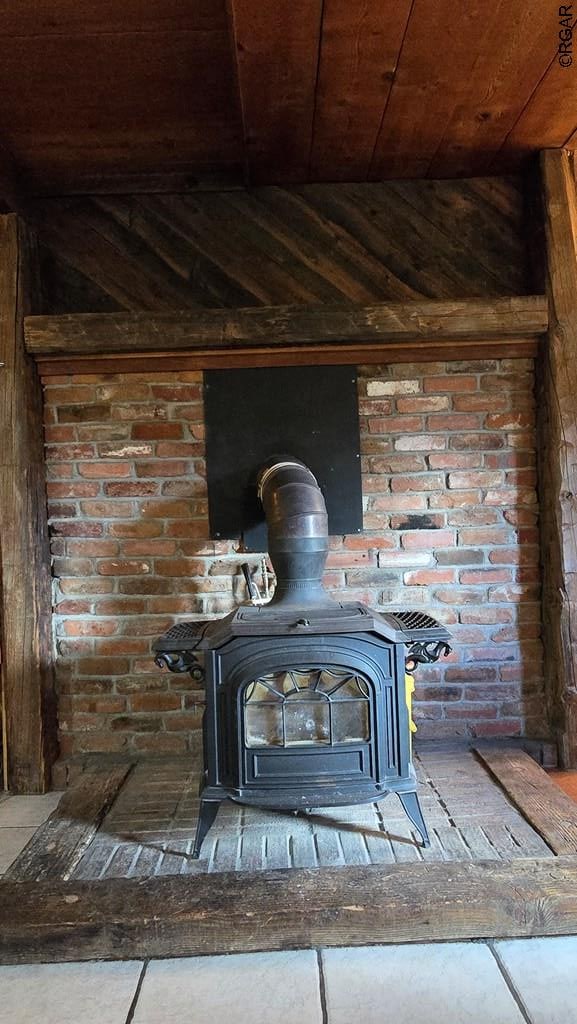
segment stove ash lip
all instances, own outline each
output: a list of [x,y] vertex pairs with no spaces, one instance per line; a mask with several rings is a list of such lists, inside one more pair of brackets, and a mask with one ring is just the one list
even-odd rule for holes
[[275,593],[267,607],[291,606],[305,609],[313,606],[334,607],[335,602],[325,589],[322,580],[329,550],[328,517],[324,496],[314,474],[302,461],[289,455],[277,455],[266,461],[257,473],[257,490],[265,512],[268,531],[268,554],[277,578]]

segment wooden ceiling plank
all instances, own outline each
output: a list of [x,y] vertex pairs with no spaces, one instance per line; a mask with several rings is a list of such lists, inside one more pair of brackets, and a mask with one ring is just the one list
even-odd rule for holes
[[250,181],[255,184],[306,180],[309,164],[320,39],[322,0],[230,0],[232,27],[238,60],[238,70]]
[[348,0],[324,0],[321,45],[309,179],[315,181],[366,180],[381,121],[393,81],[399,53],[413,0],[363,0],[359,3],[352,3]]
[[18,0],[17,5],[11,0],[0,0],[0,34],[3,38],[41,36],[116,34],[138,31],[143,32],[206,30],[223,28],[225,23],[224,5],[223,0],[121,0],[101,0],[97,3],[83,2],[76,0],[52,0],[44,5],[36,0]]
[[121,313],[28,317],[25,322],[26,349],[37,356],[52,353],[89,355],[95,353],[144,352],[165,348],[169,350],[203,348],[230,349],[258,344],[273,348],[294,344],[327,343],[343,344],[362,341],[409,340],[437,337],[476,339],[537,336],[546,331],[548,324],[547,299],[543,296],[524,296],[511,298],[411,302],[403,304],[385,303],[369,307],[317,306],[258,307],[241,310],[204,310],[169,313]]
[[479,39],[475,54],[475,63],[467,83],[466,95],[456,108],[439,147],[426,173],[431,177],[485,174],[522,112],[526,103],[556,57],[558,35],[551,31],[551,10],[539,0],[531,0],[520,8],[515,18],[509,17],[510,3],[502,0],[498,15],[491,23],[488,32]]
[[473,0],[456,11],[450,0],[438,0],[432,13],[429,0],[415,0],[412,9],[386,111],[377,140],[369,173],[370,180],[424,177],[458,105],[466,95],[467,86],[481,42],[499,11],[502,0]]
[[12,155],[6,147],[0,141],[0,213],[15,212],[22,211],[25,204],[19,177],[19,173]]
[[[574,65],[568,68],[563,68],[555,57],[531,96],[489,167],[491,171],[498,167],[517,166],[536,149],[560,148],[566,145],[571,149],[577,139],[577,82]],[[572,28],[577,31],[577,18]]]
[[193,173],[195,167],[239,165],[241,154],[241,127],[236,105],[227,31],[212,32],[174,32],[84,36],[55,36],[13,40],[2,47],[0,65],[0,122],[6,143],[34,185],[45,176],[53,182],[60,177],[67,185],[75,175],[109,174],[120,167],[122,174],[182,170]]

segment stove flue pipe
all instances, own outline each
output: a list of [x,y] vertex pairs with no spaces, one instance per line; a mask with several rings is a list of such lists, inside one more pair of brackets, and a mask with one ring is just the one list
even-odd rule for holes
[[306,610],[307,605],[332,605],[332,600],[323,587],[322,578],[328,552],[328,519],[324,497],[312,472],[299,460],[287,456],[268,460],[260,469],[257,478],[258,494],[264,508],[268,527],[268,551],[277,579],[275,593],[270,605],[292,605]]

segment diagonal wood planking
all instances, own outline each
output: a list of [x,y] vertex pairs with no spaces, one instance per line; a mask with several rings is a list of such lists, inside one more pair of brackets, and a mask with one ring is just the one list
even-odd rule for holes
[[523,229],[522,189],[517,179],[475,179],[466,181],[318,185],[182,195],[105,196],[70,200],[48,200],[36,204],[35,213],[43,254],[45,313],[132,311],[328,303],[359,304],[417,299],[520,295],[530,292]]

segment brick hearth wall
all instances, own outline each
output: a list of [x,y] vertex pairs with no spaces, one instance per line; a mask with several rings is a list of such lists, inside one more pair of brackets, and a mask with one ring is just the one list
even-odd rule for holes
[[[533,385],[533,363],[529,359],[418,364],[359,368],[365,518],[363,535],[333,538],[326,583],[335,592],[378,608],[411,606],[427,610],[451,627],[456,649],[448,662],[418,670],[415,714],[422,737],[546,735],[543,711]],[[245,596],[235,545],[208,539],[201,375],[197,373],[58,377],[45,381],[48,482],[54,566],[55,616],[62,754],[105,751],[181,752],[192,748],[200,729],[203,694],[188,678],[157,671],[150,656],[150,642],[178,618],[220,616]]]

